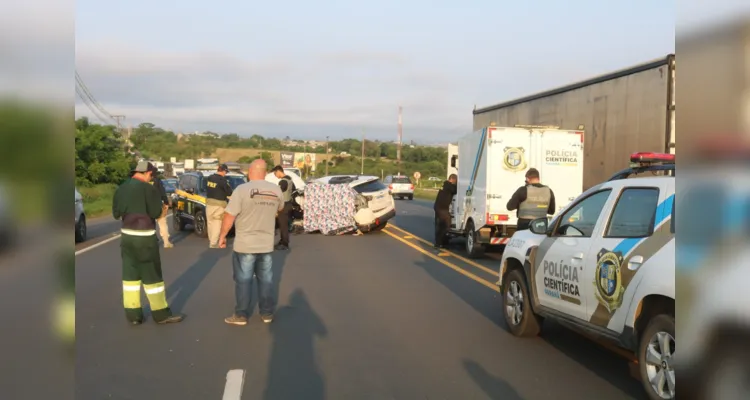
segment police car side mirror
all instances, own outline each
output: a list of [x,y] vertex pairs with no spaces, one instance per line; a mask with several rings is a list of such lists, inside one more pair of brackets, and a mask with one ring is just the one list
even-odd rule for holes
[[194,194],[195,192],[196,191],[192,188],[188,188],[187,187],[186,192],[190,194]]
[[537,218],[539,219],[532,220],[530,224],[529,229],[532,233],[543,235],[547,235],[548,225],[549,223],[547,218]]

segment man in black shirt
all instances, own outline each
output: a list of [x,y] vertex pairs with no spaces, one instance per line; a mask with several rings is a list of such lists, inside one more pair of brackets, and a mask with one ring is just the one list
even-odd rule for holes
[[435,218],[435,248],[446,248],[448,241],[447,234],[451,224],[450,208],[453,198],[457,192],[457,174],[451,174],[448,180],[444,182],[443,186],[438,193],[434,204]]
[[217,172],[207,178],[207,191],[206,208],[207,230],[210,248],[219,248],[218,244],[224,212],[228,202],[228,197],[232,196],[232,189],[226,177],[226,175],[229,170],[226,164],[221,164],[218,168]]
[[534,168],[530,168],[525,175],[526,179],[526,185],[521,187],[516,191],[508,202],[506,208],[510,211],[517,210],[517,230],[523,230],[528,229],[531,221],[535,219],[542,218],[555,213],[555,199],[553,191],[548,187],[540,183],[540,175],[538,170]]
[[296,188],[290,176],[286,174],[282,166],[277,164],[272,170],[276,178],[280,179],[279,184],[282,193],[284,205],[284,209],[277,214],[277,223],[280,235],[280,240],[278,244],[275,248],[277,250],[288,250],[289,246],[289,238],[292,207],[292,194]]

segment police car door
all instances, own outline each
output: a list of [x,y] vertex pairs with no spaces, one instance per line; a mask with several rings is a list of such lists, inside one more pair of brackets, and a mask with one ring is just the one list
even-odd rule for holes
[[606,220],[602,215],[606,213],[612,194],[612,189],[603,189],[589,194],[579,199],[556,219],[552,234],[541,243],[537,250],[535,258],[535,279],[536,291],[541,305],[585,321],[587,314],[587,294],[593,289],[592,280],[584,274],[586,256],[590,251]]
[[670,221],[672,213],[674,180],[665,180],[665,185],[650,185],[625,187],[613,196],[611,213],[607,213],[603,231],[594,242],[586,260],[585,277],[581,281],[593,283],[591,292],[587,296],[589,323],[621,333],[640,276],[637,275],[641,266],[661,249],[673,238]]

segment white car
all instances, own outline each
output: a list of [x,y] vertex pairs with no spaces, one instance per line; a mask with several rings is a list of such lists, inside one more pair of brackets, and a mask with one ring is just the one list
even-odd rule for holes
[[83,198],[79,191],[78,191],[76,187],[75,192],[75,243],[85,242],[87,236],[87,232],[86,219],[83,204]]
[[[675,394],[675,378],[673,358],[675,349],[675,259],[674,206],[675,196],[674,155],[637,153],[630,159],[640,164],[617,175],[608,181],[590,188],[557,214],[550,223],[546,217],[532,221],[530,229],[516,232],[507,245],[503,254],[497,283],[501,290],[505,320],[513,334],[520,337],[536,336],[540,332],[543,319],[547,318],[597,339],[610,341],[633,353],[637,358],[644,389],[652,399],[673,399]],[[654,176],[656,171],[668,172],[666,176]]]
[[377,176],[343,175],[336,175],[317,179],[316,182],[327,184],[347,184],[357,192],[364,200],[366,207],[360,208],[355,217],[356,222],[360,231],[364,232],[381,230],[387,225],[388,221],[396,215],[395,202],[393,198],[390,194],[387,186],[383,184]]

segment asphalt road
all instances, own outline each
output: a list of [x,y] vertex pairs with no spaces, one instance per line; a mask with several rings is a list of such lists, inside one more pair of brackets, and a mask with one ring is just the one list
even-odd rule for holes
[[319,235],[292,235],[291,251],[274,253],[274,271],[279,303],[275,322],[264,326],[256,312],[246,327],[228,326],[222,320],[233,311],[234,300],[230,250],[208,249],[207,242],[188,232],[174,235],[175,248],[162,251],[162,261],[170,307],[188,315],[182,324],[159,326],[150,321],[138,327],[127,326],[122,309],[119,240],[112,238],[118,224],[102,219],[93,238],[76,248],[76,398],[93,399],[217,399],[241,387],[243,399],[529,399],[643,398],[640,383],[630,376],[627,360],[576,334],[549,323],[538,339],[518,339],[509,334],[502,318],[499,296],[494,285],[499,255],[493,254],[477,263],[463,258],[459,250],[452,254],[437,254],[421,238],[431,240],[433,221],[429,202],[397,201],[398,214],[394,226],[380,233],[361,236],[326,237]]

